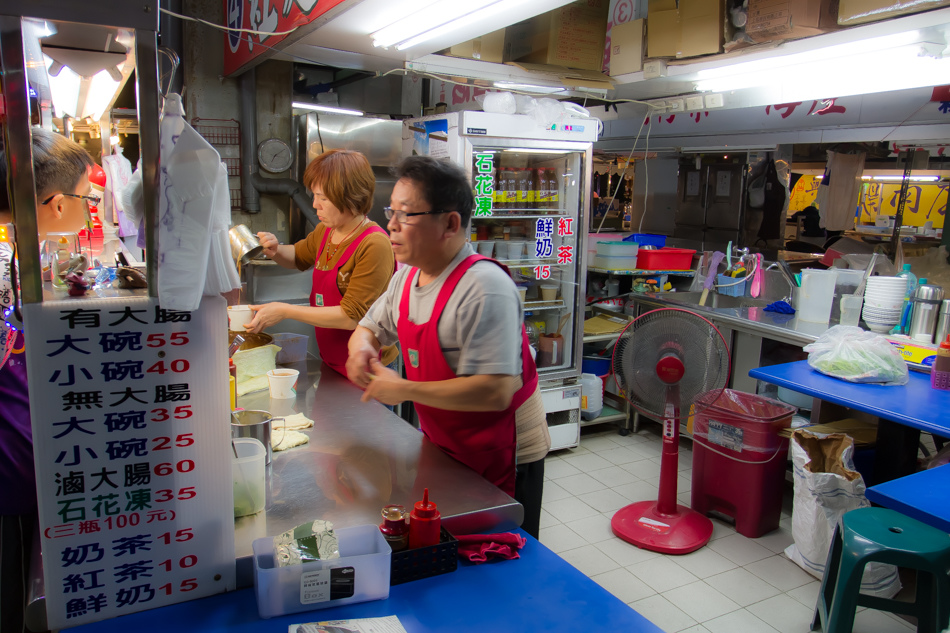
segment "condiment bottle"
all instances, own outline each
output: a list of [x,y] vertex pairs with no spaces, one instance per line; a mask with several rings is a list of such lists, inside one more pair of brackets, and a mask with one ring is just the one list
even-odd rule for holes
[[230,397],[230,406],[232,411],[237,408],[236,403],[236,366],[233,359],[229,358],[229,375]]
[[409,526],[406,521],[408,514],[403,505],[390,505],[384,506],[381,513],[384,521],[378,526],[385,539],[389,544],[393,552],[405,550],[408,546],[409,538]]
[[936,389],[950,390],[950,335],[948,335],[945,341],[941,342],[937,352],[936,358],[931,370],[931,386]]
[[428,498],[428,488],[425,488],[423,500],[416,502],[410,516],[409,531],[409,548],[414,549],[436,545],[440,542],[441,516],[435,503],[430,502]]

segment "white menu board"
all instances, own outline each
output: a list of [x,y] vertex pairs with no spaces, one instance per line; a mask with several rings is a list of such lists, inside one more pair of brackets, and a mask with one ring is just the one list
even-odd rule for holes
[[52,301],[25,306],[25,331],[48,626],[56,630],[235,589],[235,567],[225,301],[205,296],[197,312],[164,311],[157,300],[143,297]]

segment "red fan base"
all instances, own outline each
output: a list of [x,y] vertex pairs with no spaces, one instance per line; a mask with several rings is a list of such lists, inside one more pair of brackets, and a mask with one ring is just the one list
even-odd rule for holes
[[687,554],[700,548],[708,542],[712,534],[713,524],[707,517],[683,505],[676,505],[673,513],[665,513],[658,510],[659,501],[643,501],[626,506],[615,513],[611,521],[612,530],[620,538],[641,548],[667,554]]

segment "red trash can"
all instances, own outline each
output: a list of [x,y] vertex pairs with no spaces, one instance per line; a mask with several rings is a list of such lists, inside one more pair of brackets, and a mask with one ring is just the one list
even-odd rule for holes
[[[693,460],[691,508],[703,514],[716,511],[735,519],[737,532],[752,539],[779,528],[789,439],[778,436],[781,430],[790,426],[792,416],[798,409],[782,402],[726,388],[715,402],[693,417]],[[716,394],[705,394],[696,400],[701,405]]]

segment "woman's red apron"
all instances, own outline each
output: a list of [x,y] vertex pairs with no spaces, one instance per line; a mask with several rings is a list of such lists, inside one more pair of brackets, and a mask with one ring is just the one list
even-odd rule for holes
[[[538,380],[535,364],[530,353],[527,335],[522,325],[522,374],[523,386],[517,391],[507,409],[495,412],[460,412],[416,404],[422,432],[447,454],[473,469],[512,497],[515,491],[515,472],[516,438],[515,415],[517,410],[535,390]],[[401,295],[397,328],[408,380],[416,381],[441,381],[457,377],[444,358],[438,338],[438,323],[447,302],[464,273],[477,261],[486,260],[505,268],[501,264],[481,255],[473,254],[461,262],[449,275],[439,293],[430,319],[425,324],[415,324],[409,320],[409,296],[418,269],[410,270]]]
[[[367,228],[355,238],[338,260],[334,268],[327,270],[321,270],[316,263],[313,270],[310,304],[313,307],[326,307],[339,306],[343,296],[339,289],[337,282],[339,270],[353,255],[360,244],[369,234],[376,232],[386,235],[385,231],[377,225]],[[348,342],[352,331],[343,329],[315,327],[315,334],[322,360],[333,369],[342,375],[346,375],[345,365],[348,357]],[[318,262],[327,244],[331,230],[324,233],[317,257]]]

